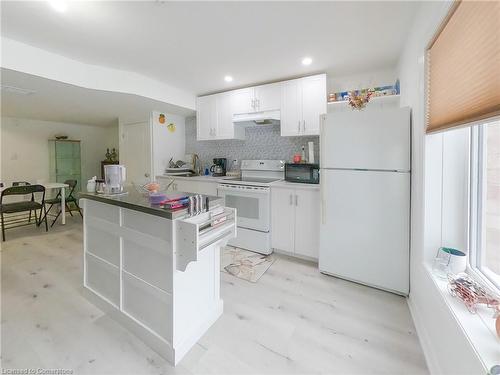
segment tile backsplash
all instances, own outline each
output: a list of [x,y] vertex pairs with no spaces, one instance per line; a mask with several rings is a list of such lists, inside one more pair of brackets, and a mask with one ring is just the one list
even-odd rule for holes
[[232,159],[236,159],[240,162],[245,159],[282,159],[287,161],[291,161],[295,153],[300,153],[303,144],[306,150],[306,155],[308,155],[308,141],[314,142],[314,152],[315,162],[319,162],[319,136],[283,137],[280,134],[280,125],[269,125],[250,127],[246,128],[245,140],[196,141],[196,118],[187,118],[185,127],[186,137],[186,154],[194,153],[198,154],[204,166],[208,166],[212,164],[212,159],[216,157],[227,157],[230,167]]

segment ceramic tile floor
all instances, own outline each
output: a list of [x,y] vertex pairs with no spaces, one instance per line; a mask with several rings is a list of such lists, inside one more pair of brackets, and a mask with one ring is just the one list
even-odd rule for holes
[[279,255],[276,261],[257,283],[250,283],[225,273],[221,274],[221,293],[225,303],[224,314],[175,368],[84,298],[82,283],[82,242],[81,219],[68,217],[67,226],[57,225],[47,234],[41,229],[25,228],[7,231],[7,242],[2,244],[1,326],[2,352],[2,368],[64,368],[73,370],[75,374],[428,374],[425,362],[405,299],[397,296],[320,274],[314,264],[299,261]]

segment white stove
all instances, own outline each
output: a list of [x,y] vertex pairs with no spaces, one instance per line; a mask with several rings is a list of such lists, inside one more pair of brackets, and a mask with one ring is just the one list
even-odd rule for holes
[[236,208],[237,212],[238,224],[237,237],[229,242],[230,245],[242,248],[264,254],[272,253],[270,225],[271,220],[270,199],[270,183],[284,179],[284,166],[285,162],[282,160],[243,160],[241,166],[241,178],[224,180],[218,186],[218,195],[224,198],[226,206]]

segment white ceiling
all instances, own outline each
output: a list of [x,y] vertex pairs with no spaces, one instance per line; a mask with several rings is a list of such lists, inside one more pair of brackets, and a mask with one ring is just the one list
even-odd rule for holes
[[[336,77],[365,71],[393,67],[396,63],[412,21],[418,2],[199,2],[165,2],[161,1],[123,2],[104,1],[68,2],[68,10],[63,14],[54,12],[46,1],[1,1],[1,33],[6,37],[87,63],[132,71],[198,94],[318,72],[326,72]],[[300,64],[303,56],[311,56],[314,62],[306,68]],[[228,74],[234,77],[232,84],[224,82],[223,77]]]
[[2,90],[1,95],[1,110],[2,116],[35,119],[48,121],[105,126],[116,125],[118,117],[132,121],[148,119],[150,111],[155,110],[187,116],[195,114],[194,112],[183,108],[135,95],[88,89],[6,69],[1,69],[1,77],[2,85],[31,90],[36,92],[28,95],[22,95]]

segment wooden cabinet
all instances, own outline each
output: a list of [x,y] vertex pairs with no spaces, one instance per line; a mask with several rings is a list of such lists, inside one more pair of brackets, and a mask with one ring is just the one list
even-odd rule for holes
[[296,256],[309,259],[318,259],[319,243],[319,218],[320,202],[319,189],[314,187],[289,187],[273,186],[271,190],[272,220],[272,247]]
[[327,113],[326,90],[326,74],[311,76],[285,82],[282,86],[281,92],[281,136],[287,136],[314,135],[319,135],[320,115]]

